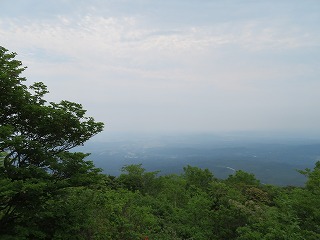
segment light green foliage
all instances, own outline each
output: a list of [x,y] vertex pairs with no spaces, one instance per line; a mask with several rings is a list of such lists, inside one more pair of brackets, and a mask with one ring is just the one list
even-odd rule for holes
[[187,182],[187,187],[192,186],[194,186],[205,190],[206,189],[208,188],[210,183],[214,180],[213,174],[207,169],[203,170],[197,167],[193,167],[189,165],[188,166],[183,168],[184,172],[184,174],[183,175]]
[[188,196],[186,190],[186,180],[183,178],[177,175],[168,175],[166,176],[162,176],[160,179],[162,187],[161,189],[158,189],[158,197],[164,199],[164,200],[169,202],[171,206],[175,208],[184,206],[187,202]]
[[[198,168],[187,166],[182,176],[174,175],[162,176],[158,178],[161,183],[157,194],[148,197],[148,203],[151,208],[151,213],[156,216],[160,228],[153,228],[151,236],[155,239],[317,239],[318,235],[316,226],[318,221],[317,198],[313,195],[309,197],[310,192],[305,189],[298,189],[288,190],[277,187],[261,185],[254,175],[241,171],[237,172],[234,176],[224,181],[214,179],[211,174]],[[308,216],[306,224],[299,220],[299,204],[304,205],[298,197],[291,194],[301,191],[305,195],[300,198],[313,204],[313,208],[306,204],[302,211],[308,211]],[[145,171],[140,165],[133,168],[140,174]],[[210,178],[207,182],[201,180]]]
[[235,174],[229,176],[227,180],[226,178],[226,182],[229,184],[236,185],[239,187],[254,186],[258,186],[260,185],[260,181],[256,179],[254,175],[243,171],[241,170],[239,170],[235,172]]
[[[251,220],[246,226],[238,228],[237,231],[240,235],[239,239],[259,239],[270,240],[275,239],[288,240],[292,239],[296,240],[305,239],[304,235],[299,226],[298,218],[292,213],[291,206],[287,205],[286,209],[282,209],[277,207],[264,207],[258,219]],[[284,205],[288,203],[283,202]]]
[[67,152],[72,148],[80,145],[103,129],[103,123],[95,122],[93,118],[85,116],[85,111],[80,104],[64,101],[57,103],[48,103],[43,97],[48,92],[46,86],[42,83],[35,83],[29,87],[23,84],[26,79],[20,75],[25,70],[21,62],[15,59],[16,53],[10,53],[4,48],[0,46],[0,151],[1,155],[0,180],[1,184],[0,203],[0,235],[10,238],[10,236],[18,236],[18,239],[36,239],[45,238],[46,233],[39,229],[34,221],[34,217],[41,213],[43,204],[54,197],[59,195],[61,189],[71,186],[79,186],[97,184],[100,180],[99,169],[94,168],[93,164],[84,160],[87,154]]
[[306,169],[303,171],[304,170],[299,171],[299,172],[307,177],[308,177],[308,179],[306,183],[306,187],[311,191],[320,194],[320,161],[316,162],[315,166],[312,172],[310,169]]
[[42,228],[47,228],[46,231],[50,239],[97,239],[101,240],[110,239],[141,239],[142,237],[151,234],[150,229],[157,227],[157,218],[151,214],[151,208],[141,204],[142,195],[125,190],[95,190],[82,187],[66,188],[62,197],[48,201],[45,206],[47,210],[41,217],[45,222],[39,221],[37,224]]
[[123,174],[120,175],[119,180],[120,184],[121,184],[126,188],[133,191],[139,191],[145,194],[154,194],[159,186],[159,181],[157,181],[156,176],[158,173],[158,171],[154,172],[145,172],[145,169],[141,167],[143,166],[140,164],[135,164],[131,165],[127,165],[122,168],[122,170]]

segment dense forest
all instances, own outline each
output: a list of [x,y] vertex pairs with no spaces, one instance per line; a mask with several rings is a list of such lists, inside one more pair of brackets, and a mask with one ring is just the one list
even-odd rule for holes
[[43,98],[48,92],[46,86],[40,82],[27,87],[24,83],[25,78],[21,76],[24,69],[21,62],[15,59],[17,55],[0,46],[0,235],[0,239],[149,239],[263,239],[320,239],[320,161],[313,168],[299,171],[308,178],[304,187],[280,187],[262,184],[254,175],[241,171],[237,171],[226,179],[218,180],[210,170],[186,165],[182,174],[158,175],[158,172],[147,172],[141,164],[127,165],[122,168],[122,174],[117,177],[106,175],[91,162],[86,160],[88,154],[70,151],[103,130],[103,124],[87,116],[81,104],[65,101],[57,103],[48,102]]

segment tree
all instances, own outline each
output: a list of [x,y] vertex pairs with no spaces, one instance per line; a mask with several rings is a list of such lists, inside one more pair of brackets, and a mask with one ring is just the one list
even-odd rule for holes
[[189,165],[186,166],[188,167],[184,167],[183,170],[184,170],[184,174],[183,175],[187,182],[187,187],[193,186],[206,190],[209,186],[209,185],[214,179],[213,174],[207,169],[205,169],[203,170],[197,167],[193,167]]
[[312,172],[311,169],[300,170],[297,172],[299,172],[307,177],[308,177],[306,184],[306,188],[311,191],[315,193],[320,193],[320,161],[317,161],[313,170]]
[[252,174],[245,172],[241,170],[239,170],[235,172],[235,174],[229,176],[226,180],[226,182],[232,185],[235,185],[239,187],[259,186],[260,186],[260,181],[255,178],[254,174]]
[[156,176],[159,172],[158,171],[150,172],[146,172],[144,168],[143,169],[142,164],[134,164],[130,165],[126,165],[121,169],[123,173],[119,176],[119,180],[120,184],[124,186],[126,188],[132,191],[137,191],[137,190],[144,194],[152,194],[156,193],[158,189],[157,188],[159,184],[159,181],[157,181]]
[[82,144],[103,129],[103,123],[94,121],[93,117],[86,117],[86,113],[81,104],[65,101],[59,103],[47,102],[43,97],[48,91],[45,85],[41,82],[35,83],[29,87],[24,84],[25,78],[20,75],[25,69],[20,61],[15,59],[16,53],[10,53],[4,47],[0,47],[0,151],[1,155],[0,180],[1,191],[0,196],[0,234],[12,234],[24,236],[37,238],[38,232],[30,230],[32,222],[31,216],[35,216],[42,204],[54,195],[61,193],[61,189],[71,186],[79,186],[93,182],[98,175],[99,170],[95,168],[92,163],[84,160],[87,154],[68,152],[73,148]]

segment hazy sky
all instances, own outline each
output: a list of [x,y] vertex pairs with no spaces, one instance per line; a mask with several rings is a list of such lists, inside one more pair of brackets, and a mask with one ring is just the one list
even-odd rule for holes
[[312,0],[134,0],[46,0],[0,0],[0,44],[10,50],[18,53],[18,57],[28,68],[25,74],[29,82],[42,81],[48,86],[50,93],[46,98],[56,101],[64,99],[81,103],[96,120],[106,122],[106,131],[165,131],[185,131],[190,132],[248,130],[293,131],[320,131],[320,0]]

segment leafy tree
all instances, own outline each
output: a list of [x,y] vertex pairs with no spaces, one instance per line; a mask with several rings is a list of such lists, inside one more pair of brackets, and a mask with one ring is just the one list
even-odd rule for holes
[[211,208],[210,216],[211,224],[210,228],[212,236],[212,239],[234,239],[237,235],[236,231],[238,227],[240,227],[246,224],[249,216],[251,213],[245,204],[246,199],[243,195],[238,187],[235,187],[225,181],[215,181],[210,184],[208,194],[211,203],[210,210]]
[[270,240],[276,239],[283,240],[295,240],[310,239],[305,237],[305,235],[301,232],[299,227],[297,218],[293,214],[292,216],[292,211],[286,212],[274,207],[269,207],[264,209],[264,213],[260,215],[260,218],[255,221],[250,222],[244,226],[237,229],[239,236],[237,239],[246,240],[259,240],[257,239]]
[[188,195],[186,191],[186,180],[180,176],[173,174],[171,175],[161,176],[160,179],[162,186],[157,197],[169,202],[173,208],[179,208],[185,206],[188,200]]
[[28,87],[23,83],[26,79],[20,75],[25,69],[20,61],[15,59],[16,53],[9,53],[7,49],[0,47],[0,150],[1,154],[0,181],[1,186],[0,201],[0,234],[7,235],[16,234],[21,240],[25,237],[36,239],[43,237],[39,231],[33,230],[32,225],[32,216],[36,216],[44,203],[54,195],[59,194],[59,190],[70,186],[79,186],[97,181],[99,170],[94,168],[93,164],[84,160],[87,154],[68,152],[73,148],[82,144],[103,129],[103,123],[94,121],[94,119],[85,115],[86,111],[82,108],[81,104],[65,101],[59,103],[47,102],[43,97],[48,92],[46,86],[40,82]]
[[143,193],[154,194],[157,192],[157,187],[159,187],[159,181],[157,181],[156,176],[158,173],[158,171],[152,172],[146,172],[144,168],[143,169],[142,164],[133,164],[131,165],[127,165],[122,168],[122,172],[124,173],[119,176],[119,180],[120,184],[124,185],[124,187],[132,191],[136,191],[138,190]]
[[181,235],[185,240],[185,238],[200,239],[198,240],[205,239],[210,239],[211,231],[211,224],[212,222],[210,209],[211,205],[211,201],[205,192],[201,191],[197,191],[197,193],[192,196],[188,201],[186,205],[180,211],[179,218],[177,218],[179,225],[178,225]]
[[268,193],[256,187],[249,187],[245,189],[245,195],[249,201],[250,200],[255,201],[257,203],[269,203],[270,201],[268,194]]
[[187,187],[194,186],[202,189],[206,189],[208,188],[210,183],[214,180],[213,174],[207,169],[205,169],[203,170],[197,167],[193,167],[189,165],[188,166],[183,168],[184,172],[183,175],[187,182]]
[[295,215],[299,220],[299,227],[303,231],[304,235],[309,237],[306,239],[320,239],[320,224],[319,226],[320,218],[320,208],[319,210],[320,203],[319,194],[314,194],[314,193],[304,189],[295,189],[289,196],[291,200],[291,204],[293,211]]
[[144,184],[143,181],[143,176],[145,172],[145,170],[146,169],[142,168],[142,164],[134,164],[130,165],[123,166],[121,170],[125,174],[121,174],[119,178],[119,181],[128,189],[134,191],[138,190],[142,190]]
[[308,169],[297,171],[304,175],[308,178],[306,184],[306,188],[311,191],[315,193],[319,193],[320,195],[320,161],[317,161],[313,170],[313,171],[310,169]]
[[240,187],[254,186],[258,186],[260,185],[260,181],[255,178],[254,174],[252,174],[245,172],[241,170],[239,170],[235,172],[235,174],[229,176],[226,180],[227,183],[233,185]]

